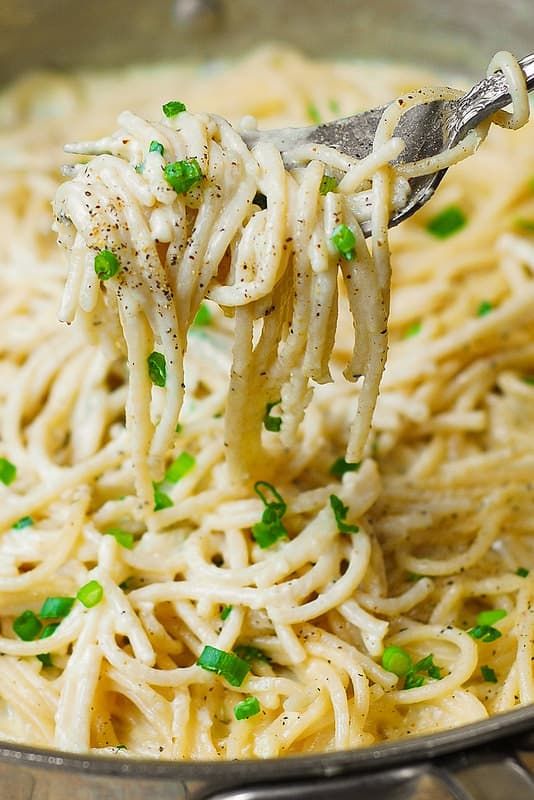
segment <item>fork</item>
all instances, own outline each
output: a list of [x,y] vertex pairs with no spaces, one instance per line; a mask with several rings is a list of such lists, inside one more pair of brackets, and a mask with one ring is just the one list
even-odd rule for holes
[[[496,112],[510,103],[511,99],[507,79],[501,70],[475,84],[466,94],[456,99],[433,100],[415,105],[402,115],[393,135],[403,139],[405,148],[395,163],[407,163],[437,155],[459,144],[468,132]],[[306,127],[259,131],[246,129],[240,133],[249,149],[259,142],[272,143],[280,152],[287,169],[297,166],[290,153],[298,147],[313,145],[327,145],[353,158],[361,159],[370,154],[379,122],[388,106],[384,106],[324,124]],[[410,192],[406,203],[393,211],[389,221],[390,228],[410,216],[429,200],[445,175],[447,168],[433,174],[410,178]],[[534,88],[534,54],[530,54],[518,62],[524,74],[528,92]],[[371,234],[370,220],[363,220],[361,227],[366,237]]]

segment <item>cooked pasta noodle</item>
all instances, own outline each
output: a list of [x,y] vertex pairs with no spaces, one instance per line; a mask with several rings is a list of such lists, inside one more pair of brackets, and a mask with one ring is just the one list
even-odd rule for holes
[[[391,166],[404,144],[392,136],[402,108],[392,103],[379,125],[372,155],[358,163],[325,148],[294,153],[303,165],[289,173],[268,145],[247,151],[233,123],[252,114],[261,127],[306,123],[310,109],[328,119],[385,102],[435,79],[408,68],[313,63],[284,48],[266,48],[225,69],[166,66],[117,73],[26,77],[0,98],[2,180],[0,417],[2,425],[0,483],[0,739],[71,750],[176,759],[230,759],[349,748],[455,726],[532,701],[531,612],[533,553],[534,285],[532,124],[513,134],[493,129],[476,156],[451,170],[434,201],[387,237],[388,214],[407,199],[408,178],[452,164],[478,147],[489,126],[470,135],[452,155],[429,162]],[[72,252],[68,274],[50,233],[50,202],[56,190],[63,140],[88,139],[75,150],[96,155],[62,186],[55,204],[60,239]],[[498,124],[517,129],[529,117],[522,77],[510,55],[499,54],[489,68],[504,70],[514,99],[511,116],[497,116]],[[178,195],[162,177],[162,166],[196,157],[205,181]],[[121,269],[118,277],[100,283],[93,267],[96,252],[116,253]],[[329,239],[340,222],[355,232],[354,259],[341,258]],[[159,105],[177,95],[192,110],[153,124]],[[230,658],[231,670],[204,670],[206,645]],[[373,415],[386,350],[390,246],[393,268],[388,361]],[[153,365],[160,386],[151,386],[147,359],[153,351],[166,357]],[[372,220],[370,251],[358,228],[363,218]],[[101,139],[123,106],[120,134]],[[337,179],[337,190],[320,194],[324,173]],[[441,90],[423,90],[412,102],[438,97]],[[42,605],[52,598],[63,598],[48,615]],[[262,75],[261,95],[252,75]],[[240,683],[231,669],[246,671]]]

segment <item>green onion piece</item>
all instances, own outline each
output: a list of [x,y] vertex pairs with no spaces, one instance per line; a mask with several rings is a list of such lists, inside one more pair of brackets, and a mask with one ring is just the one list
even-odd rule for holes
[[476,316],[481,317],[485,316],[493,310],[493,305],[490,301],[484,300],[479,305],[477,309]]
[[194,456],[184,451],[174,460],[165,473],[165,482],[177,483],[194,468],[196,464],[196,460]]
[[53,635],[59,626],[59,623],[50,623],[43,628],[39,637],[39,639],[43,639],[48,638]]
[[183,426],[179,423],[177,423],[175,430],[176,433],[181,433],[183,429]]
[[201,181],[204,176],[196,157],[167,164],[163,169],[165,179],[174,190],[179,194],[185,194],[192,188]]
[[403,688],[409,690],[414,688],[418,688],[425,684],[425,678],[422,674],[418,674],[414,671],[411,671],[406,675]]
[[268,663],[271,661],[270,657],[265,654],[262,650],[251,645],[243,644],[235,646],[234,651],[237,656],[248,663],[251,663],[256,660]]
[[534,375],[527,375],[522,378],[523,382],[529,385],[534,385]]
[[0,481],[6,485],[9,485],[15,480],[17,472],[15,465],[5,458],[0,458]]
[[501,609],[491,609],[482,612],[477,615],[476,621],[477,625],[482,626],[490,626],[499,621],[505,618],[508,614],[507,610]]
[[494,641],[502,636],[502,634],[499,630],[492,626],[484,625],[478,625],[469,630],[468,629],[468,634],[474,638],[485,643],[489,643]]
[[353,231],[346,224],[341,224],[335,227],[331,238],[331,242],[345,260],[350,260],[354,258],[355,252],[356,239]]
[[234,706],[234,715],[237,721],[247,719],[258,714],[261,710],[259,700],[255,697],[249,696]]
[[204,303],[201,303],[193,321],[193,326],[200,327],[207,326],[211,324],[213,317],[212,313],[208,306]]
[[266,408],[265,414],[263,420],[264,427],[271,432],[280,432],[282,424],[282,418],[270,414],[271,410],[282,401],[279,399],[271,403],[267,403]]
[[156,152],[160,154],[162,157],[164,154],[164,146],[159,141],[153,140],[150,143],[149,148],[149,152]]
[[24,516],[14,523],[12,527],[15,530],[20,530],[30,526],[34,526],[34,519],[30,516]]
[[414,668],[414,672],[418,673],[422,672],[426,672],[429,676],[437,680],[441,680],[442,677],[440,668],[434,664],[433,657],[433,653],[428,655],[415,664]]
[[358,526],[345,522],[346,517],[349,509],[342,502],[336,495],[330,495],[330,504],[333,511],[338,528],[340,533],[356,533],[360,530]]
[[526,568],[522,567],[518,567],[515,574],[519,576],[524,578],[528,576],[530,571]]
[[233,605],[227,605],[222,608],[222,609],[220,613],[220,617],[222,621],[225,621],[228,617],[233,609]]
[[163,491],[158,484],[153,483],[154,493],[154,511],[159,511],[173,506],[174,505],[173,501],[168,494]]
[[18,637],[24,641],[33,641],[41,631],[41,623],[34,612],[30,610],[26,610],[13,621],[13,630]]
[[75,598],[69,597],[49,597],[44,602],[38,615],[43,619],[65,618],[69,614],[75,601]]
[[338,185],[338,181],[335,177],[327,175],[323,175],[319,189],[319,193],[324,196],[331,192],[335,191]]
[[52,659],[50,653],[45,653],[43,654],[39,654],[37,655],[37,659],[42,663],[44,667],[48,668],[53,666],[53,664]]
[[340,105],[337,99],[333,98],[331,98],[328,102],[329,109],[335,114],[339,114],[341,109],[340,110]]
[[343,457],[339,457],[331,466],[329,472],[336,477],[341,479],[344,474],[348,472],[357,472],[360,468],[362,462],[350,462],[346,461]]
[[250,670],[249,664],[234,654],[223,651],[211,646],[206,645],[197,661],[197,665],[208,671],[214,672],[223,677],[233,686],[240,686]]
[[117,744],[114,749],[117,750],[126,750],[128,749],[126,745],[122,744]]
[[163,104],[162,109],[166,117],[171,118],[186,110],[186,106],[182,101],[173,100]]
[[[282,497],[273,485],[264,481],[257,481],[254,485],[254,490],[266,507],[272,509],[280,518],[284,515],[288,507]],[[275,501],[269,501],[264,494],[263,487],[274,496]]]
[[[259,481],[254,484],[254,489],[262,501],[265,507],[261,521],[252,526],[252,535],[255,540],[262,549],[268,548],[275,543],[278,539],[287,537],[287,530],[281,520],[287,509],[286,503],[273,485],[263,481]],[[264,488],[274,497],[274,501],[268,500],[264,492]]]
[[408,572],[406,576],[406,579],[411,582],[416,582],[426,576],[416,573],[412,572]]
[[94,257],[94,271],[100,280],[105,281],[115,276],[118,272],[120,268],[120,264],[118,259],[110,250],[102,250]]
[[494,670],[490,667],[486,665],[482,665],[480,669],[481,669],[481,673],[484,681],[492,683],[497,683],[498,679],[496,674]]
[[262,550],[271,547],[277,540],[288,537],[287,529],[279,519],[272,522],[267,522],[261,521],[252,525],[252,536]]
[[408,652],[402,648],[397,646],[390,646],[385,648],[382,657],[382,666],[388,671],[393,673],[399,677],[403,677],[407,675],[413,667],[412,659]]
[[104,593],[102,585],[97,580],[92,580],[80,588],[77,594],[77,598],[86,608],[92,608],[101,602]]
[[467,217],[459,206],[451,205],[444,209],[430,220],[426,226],[427,231],[434,236],[438,238],[445,239],[461,230],[467,223]]
[[533,233],[534,231],[534,219],[520,218],[515,220],[515,226],[520,230]]
[[165,356],[157,351],[153,351],[148,357],[147,360],[149,376],[153,384],[160,387],[165,387],[166,383],[166,363]]
[[318,109],[313,103],[309,103],[306,109],[308,117],[313,123],[317,124],[321,124],[321,117]]
[[421,332],[422,328],[422,321],[417,321],[410,325],[405,331],[402,338],[407,339],[411,338],[417,335]]
[[144,170],[144,163],[140,163],[136,165],[135,164],[134,170],[135,168],[135,172],[139,174],[143,174]]
[[132,533],[123,530],[119,528],[111,528],[104,531],[104,535],[109,535],[113,536],[116,540],[118,544],[127,549],[133,549],[134,543],[134,537]]

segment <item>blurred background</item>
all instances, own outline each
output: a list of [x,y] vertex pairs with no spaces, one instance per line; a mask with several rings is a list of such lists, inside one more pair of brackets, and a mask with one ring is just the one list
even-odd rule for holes
[[248,50],[260,41],[285,41],[310,54],[363,58],[386,58],[446,69],[470,75],[477,74],[496,50],[506,48],[521,56],[534,49],[534,0],[382,0],[376,3],[365,0],[217,0],[89,0],[0,0],[0,82],[4,83],[27,69],[78,66],[117,66],[133,60],[137,61],[228,56]]

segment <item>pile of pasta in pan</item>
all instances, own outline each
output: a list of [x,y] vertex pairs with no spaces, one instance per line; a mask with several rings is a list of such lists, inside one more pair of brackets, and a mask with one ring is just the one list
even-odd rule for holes
[[[392,135],[401,107],[391,107],[371,155],[359,162],[331,151],[300,153],[301,165],[288,173],[270,145],[246,149],[237,126],[241,117],[253,114],[260,127],[302,124],[349,115],[436,81],[416,69],[310,62],[290,50],[269,47],[219,71],[171,65],[115,73],[28,77],[6,91],[0,101],[2,236],[0,240],[1,336],[0,449],[0,739],[76,751],[172,759],[236,759],[344,749],[460,725],[533,701],[531,593],[534,445],[534,165],[531,124],[516,133],[478,128],[449,160],[480,150],[449,173],[434,201],[388,236],[388,214],[407,199],[410,177],[443,164],[398,164],[404,143]],[[520,127],[528,116],[527,94],[514,87],[514,60],[497,63],[512,76],[513,113],[495,120],[503,126]],[[80,157],[55,197],[54,227],[69,256],[68,268],[49,229],[65,140]],[[371,243],[360,233],[363,220],[371,220]],[[253,77],[261,71],[264,89],[259,97]],[[118,132],[107,136],[123,107]]]

